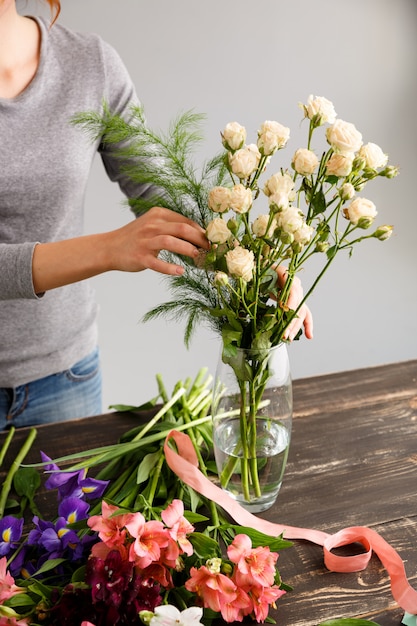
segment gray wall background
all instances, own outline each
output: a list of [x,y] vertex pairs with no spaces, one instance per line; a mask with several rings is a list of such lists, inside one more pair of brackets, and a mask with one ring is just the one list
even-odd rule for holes
[[[415,0],[259,0],[214,0],[204,3],[193,0],[63,0],[60,22],[76,30],[97,32],[117,49],[129,70],[145,108],[150,127],[165,129],[178,113],[191,108],[208,116],[204,129],[206,140],[196,158],[197,165],[220,149],[219,133],[228,121],[240,121],[254,139],[258,126],[266,119],[274,119],[291,128],[291,143],[274,161],[276,168],[288,164],[296,148],[306,145],[306,124],[300,125],[302,115],[296,104],[305,101],[310,93],[331,99],[340,118],[354,123],[366,141],[378,143],[402,172],[393,182],[383,179],[370,183],[363,194],[374,201],[379,212],[378,223],[392,223],[396,227],[392,238],[384,243],[372,240],[356,248],[352,258],[339,256],[309,302],[314,314],[315,340],[302,339],[289,348],[294,379],[417,358],[416,237],[417,233],[416,186],[417,173],[416,124],[417,80],[417,4]],[[156,394],[155,374],[161,373],[169,391],[176,381],[195,374],[201,366],[214,373],[220,340],[202,327],[197,333],[189,351],[184,346],[181,324],[163,320],[142,324],[141,317],[152,306],[171,297],[166,279],[150,271],[134,275],[112,273],[93,279],[101,309],[99,321],[104,380],[104,407],[114,403],[139,404]],[[98,158],[94,166],[86,200],[86,232],[98,232],[115,228],[132,219],[116,186],[108,181]],[[22,11],[45,13],[42,3],[32,0],[22,4]],[[307,267],[301,278],[307,287],[315,273]]]

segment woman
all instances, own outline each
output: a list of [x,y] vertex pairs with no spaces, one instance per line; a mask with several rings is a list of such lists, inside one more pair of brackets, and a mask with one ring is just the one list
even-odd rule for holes
[[[74,114],[84,110],[100,110],[104,98],[114,112],[125,115],[137,100],[132,82],[118,54],[96,35],[75,33],[58,24],[50,25],[42,18],[22,16],[17,12],[15,0],[0,0],[0,341],[0,431],[11,425],[24,426],[101,413],[101,380],[97,347],[96,304],[87,278],[112,270],[138,272],[148,268],[169,275],[182,274],[182,267],[159,258],[160,251],[165,250],[195,258],[199,248],[209,248],[204,232],[197,224],[165,208],[155,207],[123,227],[110,232],[86,236],[82,235],[83,203],[89,172],[95,153],[100,151],[108,176],[117,183],[128,197],[153,193],[148,186],[134,186],[120,174],[117,163],[98,141],[94,143],[69,122]],[[311,315],[305,306],[291,333],[304,323],[306,337],[312,334]],[[47,0],[56,21],[60,8],[59,0]],[[292,295],[295,303],[300,297],[301,287],[297,283]]]

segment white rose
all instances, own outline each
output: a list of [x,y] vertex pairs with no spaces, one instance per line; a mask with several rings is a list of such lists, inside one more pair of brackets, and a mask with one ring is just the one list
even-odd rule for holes
[[290,199],[288,194],[284,192],[278,192],[273,194],[269,198],[269,206],[270,210],[274,212],[279,211],[286,209],[290,206]]
[[283,173],[280,172],[275,174],[270,178],[266,181],[265,185],[264,190],[265,195],[270,196],[277,193],[283,193],[290,196],[295,184],[291,175],[290,176],[287,172]]
[[283,231],[287,233],[293,233],[299,229],[302,228],[305,222],[304,221],[303,215],[296,207],[290,207],[277,214],[278,224]]
[[234,152],[233,154],[229,153],[229,163],[231,170],[240,180],[248,178],[257,168],[261,157],[259,150],[254,144],[251,144]]
[[215,273],[214,280],[214,284],[217,286],[226,286],[229,282],[229,278],[227,274],[224,272],[218,271]]
[[336,153],[346,153],[357,152],[360,148],[362,144],[362,134],[357,130],[353,124],[339,119],[335,121],[335,123],[326,130],[326,137],[328,142]]
[[371,143],[362,146],[359,151],[358,156],[365,161],[365,167],[367,168],[376,170],[378,168],[382,168],[386,166],[388,161],[388,157],[377,144]]
[[346,183],[344,184],[343,184],[339,191],[339,194],[343,201],[346,201],[352,199],[355,195],[356,192],[354,186],[350,183]]
[[295,242],[301,245],[305,245],[311,241],[315,229],[305,223],[299,228],[293,232],[294,242]]
[[220,213],[227,211],[230,207],[231,194],[231,190],[228,188],[218,186],[211,189],[209,193],[208,199],[208,203],[209,207],[213,212]]
[[261,126],[258,132],[258,140],[257,145],[261,153],[266,156],[272,155],[275,151],[284,147],[289,139],[290,133],[290,129],[275,121],[265,121]]
[[241,278],[247,282],[251,280],[253,276],[254,262],[254,256],[253,252],[242,247],[239,246],[227,252],[225,256],[228,270],[230,274],[236,277]]
[[248,212],[252,205],[253,200],[252,195],[251,189],[247,188],[243,184],[239,184],[234,186],[231,190],[230,204],[230,208],[237,213],[242,214]]
[[377,214],[376,208],[373,202],[365,198],[358,197],[352,201],[348,207],[344,209],[344,215],[349,219],[352,224],[361,226],[365,228],[369,227],[372,223]]
[[307,101],[307,105],[303,106],[305,112],[305,116],[311,120],[315,118],[317,126],[327,123],[333,124],[335,122],[337,114],[336,114],[333,103],[327,99],[323,97],[310,95]]
[[227,124],[224,130],[221,134],[222,138],[222,142],[225,147],[230,149],[234,151],[240,149],[244,144],[246,140],[246,129],[237,122],[232,122]]
[[252,224],[252,230],[253,234],[257,237],[262,237],[266,236],[271,238],[277,226],[277,222],[275,218],[273,218],[268,229],[268,225],[270,220],[270,214],[262,214],[257,217]]
[[296,172],[304,176],[307,176],[312,174],[318,166],[319,162],[317,157],[313,151],[307,149],[299,148],[295,153],[292,162],[292,166]]
[[211,242],[221,244],[226,243],[232,234],[228,228],[226,222],[221,218],[216,218],[207,225],[206,232],[207,239]]
[[354,153],[344,153],[346,154],[333,153],[329,159],[326,164],[326,171],[327,175],[331,175],[339,177],[346,177],[351,173],[353,164],[354,157]]

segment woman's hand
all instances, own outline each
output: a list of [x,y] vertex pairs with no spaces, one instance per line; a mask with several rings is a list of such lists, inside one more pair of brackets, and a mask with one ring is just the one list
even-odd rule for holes
[[[291,341],[295,338],[300,329],[304,326],[304,334],[309,339],[313,339],[313,319],[311,311],[306,304],[303,304],[298,311],[296,316],[291,322],[284,334],[284,339]],[[292,283],[287,305],[291,310],[296,310],[303,298],[303,289],[302,284],[298,277],[294,277]],[[288,277],[287,269],[283,266],[279,266],[275,268],[278,276],[278,283],[282,289]]]

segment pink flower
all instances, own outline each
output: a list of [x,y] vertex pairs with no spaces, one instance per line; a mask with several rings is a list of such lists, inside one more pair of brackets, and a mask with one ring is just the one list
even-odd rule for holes
[[221,614],[224,620],[228,622],[242,621],[244,617],[250,614],[253,608],[253,604],[248,594],[242,588],[236,588],[236,598],[230,603],[226,602],[222,605]]
[[183,501],[176,499],[161,513],[162,520],[169,529],[169,533],[172,538],[177,541],[184,553],[190,556],[193,554],[193,546],[187,538],[187,534],[193,533],[194,528],[183,515],[184,513]]
[[214,568],[210,568],[204,565],[197,569],[192,567],[190,571],[191,577],[185,584],[186,589],[197,594],[202,599],[204,608],[209,608],[217,612],[222,612],[223,616],[223,609],[227,611],[227,606],[237,599],[238,593],[237,587],[231,579]]
[[264,622],[268,615],[270,605],[275,605],[276,600],[286,593],[285,591],[280,589],[275,585],[270,587],[252,587],[250,594],[253,606],[252,609],[257,622]]
[[252,543],[249,537],[244,534],[238,534],[227,549],[228,558],[237,566],[234,576],[234,580],[239,587],[244,586],[259,585],[263,587],[268,587],[273,585],[276,572],[276,562],[278,558],[278,554],[270,551],[269,546],[252,548]]
[[87,523],[92,530],[98,531],[99,537],[107,546],[112,547],[123,545],[125,541],[126,535],[125,526],[131,521],[135,514],[115,514],[119,510],[116,506],[108,504],[103,500],[102,503],[102,516],[99,515],[90,517]]
[[24,589],[15,585],[15,580],[14,579],[7,570],[7,557],[0,558],[0,604],[2,604],[7,600],[13,596],[17,594],[21,593],[25,591]]
[[135,541],[130,548],[130,558],[139,568],[144,569],[152,563],[159,561],[161,554],[161,549],[167,547],[170,539],[169,533],[160,521],[150,521],[146,522],[142,514],[136,513],[132,516],[132,520],[125,526]]
[[81,624],[81,626],[95,626],[95,625],[88,621],[83,621]]

